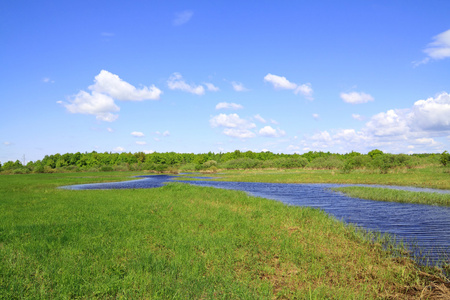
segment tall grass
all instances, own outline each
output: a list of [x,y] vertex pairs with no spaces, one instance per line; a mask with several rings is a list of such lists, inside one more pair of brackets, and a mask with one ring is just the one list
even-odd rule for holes
[[344,173],[333,170],[314,170],[302,169],[280,170],[257,170],[235,171],[220,171],[220,180],[229,181],[258,182],[285,183],[352,183],[393,185],[423,187],[442,189],[450,189],[450,185],[449,174],[446,168],[440,167],[426,167],[428,168],[408,169],[397,169],[391,170],[385,174],[371,170],[356,170],[349,173]]
[[450,194],[431,193],[425,192],[415,192],[399,190],[379,188],[363,187],[342,187],[338,188],[333,188],[333,190],[341,192],[351,197],[373,200],[391,202],[408,203],[425,204],[429,205],[450,206]]
[[94,298],[195,299],[271,299],[275,298],[322,299],[364,299],[387,298],[408,299],[421,295],[431,295],[431,284],[444,284],[434,275],[424,276],[409,259],[393,259],[380,245],[370,242],[354,229],[315,209],[287,206],[279,202],[250,196],[242,192],[194,186],[176,183],[156,189],[126,190],[98,190],[78,191],[55,189],[60,185],[123,179],[124,174],[110,173],[89,174],[45,174],[0,176],[0,299]]

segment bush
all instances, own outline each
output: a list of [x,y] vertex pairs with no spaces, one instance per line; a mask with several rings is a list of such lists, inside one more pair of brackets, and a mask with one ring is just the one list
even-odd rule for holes
[[100,169],[101,172],[109,172],[114,171],[113,167],[109,165],[103,165],[105,166],[101,166]]
[[305,167],[308,163],[307,159],[302,157],[296,158],[291,157],[289,158],[281,158],[275,159],[272,161],[274,166],[281,169],[297,168],[301,168]]
[[311,162],[306,166],[313,169],[342,169],[344,165],[344,161],[340,159],[335,156],[331,156],[329,157],[319,157],[311,161]]
[[234,159],[229,161],[225,163],[224,168],[229,169],[250,169],[260,167],[262,164],[262,162],[256,159],[246,158],[237,158],[239,159]]
[[441,163],[444,167],[448,165],[449,163],[450,165],[450,154],[446,151],[445,151],[441,154],[440,161]]

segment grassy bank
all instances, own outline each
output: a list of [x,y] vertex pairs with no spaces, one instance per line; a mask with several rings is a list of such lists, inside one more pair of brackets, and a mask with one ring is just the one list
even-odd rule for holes
[[336,191],[342,192],[351,197],[373,200],[393,202],[408,203],[425,204],[429,205],[450,206],[450,194],[429,193],[425,192],[415,192],[398,190],[390,189],[376,188],[364,187],[343,187],[339,188],[332,188]]
[[60,185],[120,180],[131,174],[116,173],[97,174],[43,174],[0,176],[0,298],[46,298],[144,298],[205,299],[218,298],[259,299],[290,298],[311,299],[332,298],[336,299],[394,297],[400,299],[438,295],[440,289],[448,289],[439,278],[421,272],[410,260],[390,257],[379,245],[370,243],[352,228],[344,225],[319,210],[287,206],[275,201],[249,196],[242,192],[191,186],[183,184],[171,184],[162,188],[146,190],[103,190],[75,191],[55,189]]
[[276,170],[262,170],[220,171],[220,174],[216,176],[225,181],[261,182],[282,183],[350,183],[375,184],[409,186],[435,188],[440,189],[450,189],[450,176],[447,168],[439,167],[426,167],[428,168],[406,169],[398,169],[392,170],[385,174],[368,170],[356,170],[349,173],[344,173],[337,170],[318,170],[298,169]]

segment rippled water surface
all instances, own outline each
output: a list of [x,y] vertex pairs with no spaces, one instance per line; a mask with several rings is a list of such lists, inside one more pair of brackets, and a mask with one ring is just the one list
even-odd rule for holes
[[[450,254],[450,207],[376,201],[353,198],[331,191],[330,188],[350,185],[332,184],[290,184],[268,183],[229,182],[213,181],[188,181],[189,184],[245,191],[253,195],[280,201],[289,205],[307,206],[321,209],[337,218],[349,223],[353,223],[364,228],[392,234],[410,243],[414,243],[430,254],[426,257],[434,261],[439,257],[448,261]],[[113,189],[136,188],[149,188],[160,187],[166,182],[174,180],[176,176],[159,175],[146,177],[142,179],[125,182],[112,183],[90,184],[65,187],[72,189]],[[396,187],[388,187],[418,191],[439,192],[450,192],[427,189]]]

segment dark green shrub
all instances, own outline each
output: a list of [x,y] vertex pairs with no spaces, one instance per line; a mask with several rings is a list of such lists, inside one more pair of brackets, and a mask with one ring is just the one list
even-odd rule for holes
[[308,168],[317,169],[342,169],[344,165],[344,161],[334,156],[331,156],[327,157],[319,157],[311,161],[307,166]]
[[288,158],[282,158],[274,159],[272,162],[275,167],[282,169],[297,168],[301,168],[305,167],[308,163],[308,159],[301,157],[293,158],[295,157],[290,157]]
[[101,167],[100,166],[100,171],[103,172],[109,172],[114,171],[113,167],[109,165],[105,165]]
[[441,154],[440,159],[440,161],[443,166],[448,166],[446,165],[450,164],[450,154],[446,151],[445,151]]
[[227,169],[250,169],[260,167],[262,164],[262,162],[256,159],[246,158],[237,158],[239,159],[234,159],[227,162],[224,166]]

